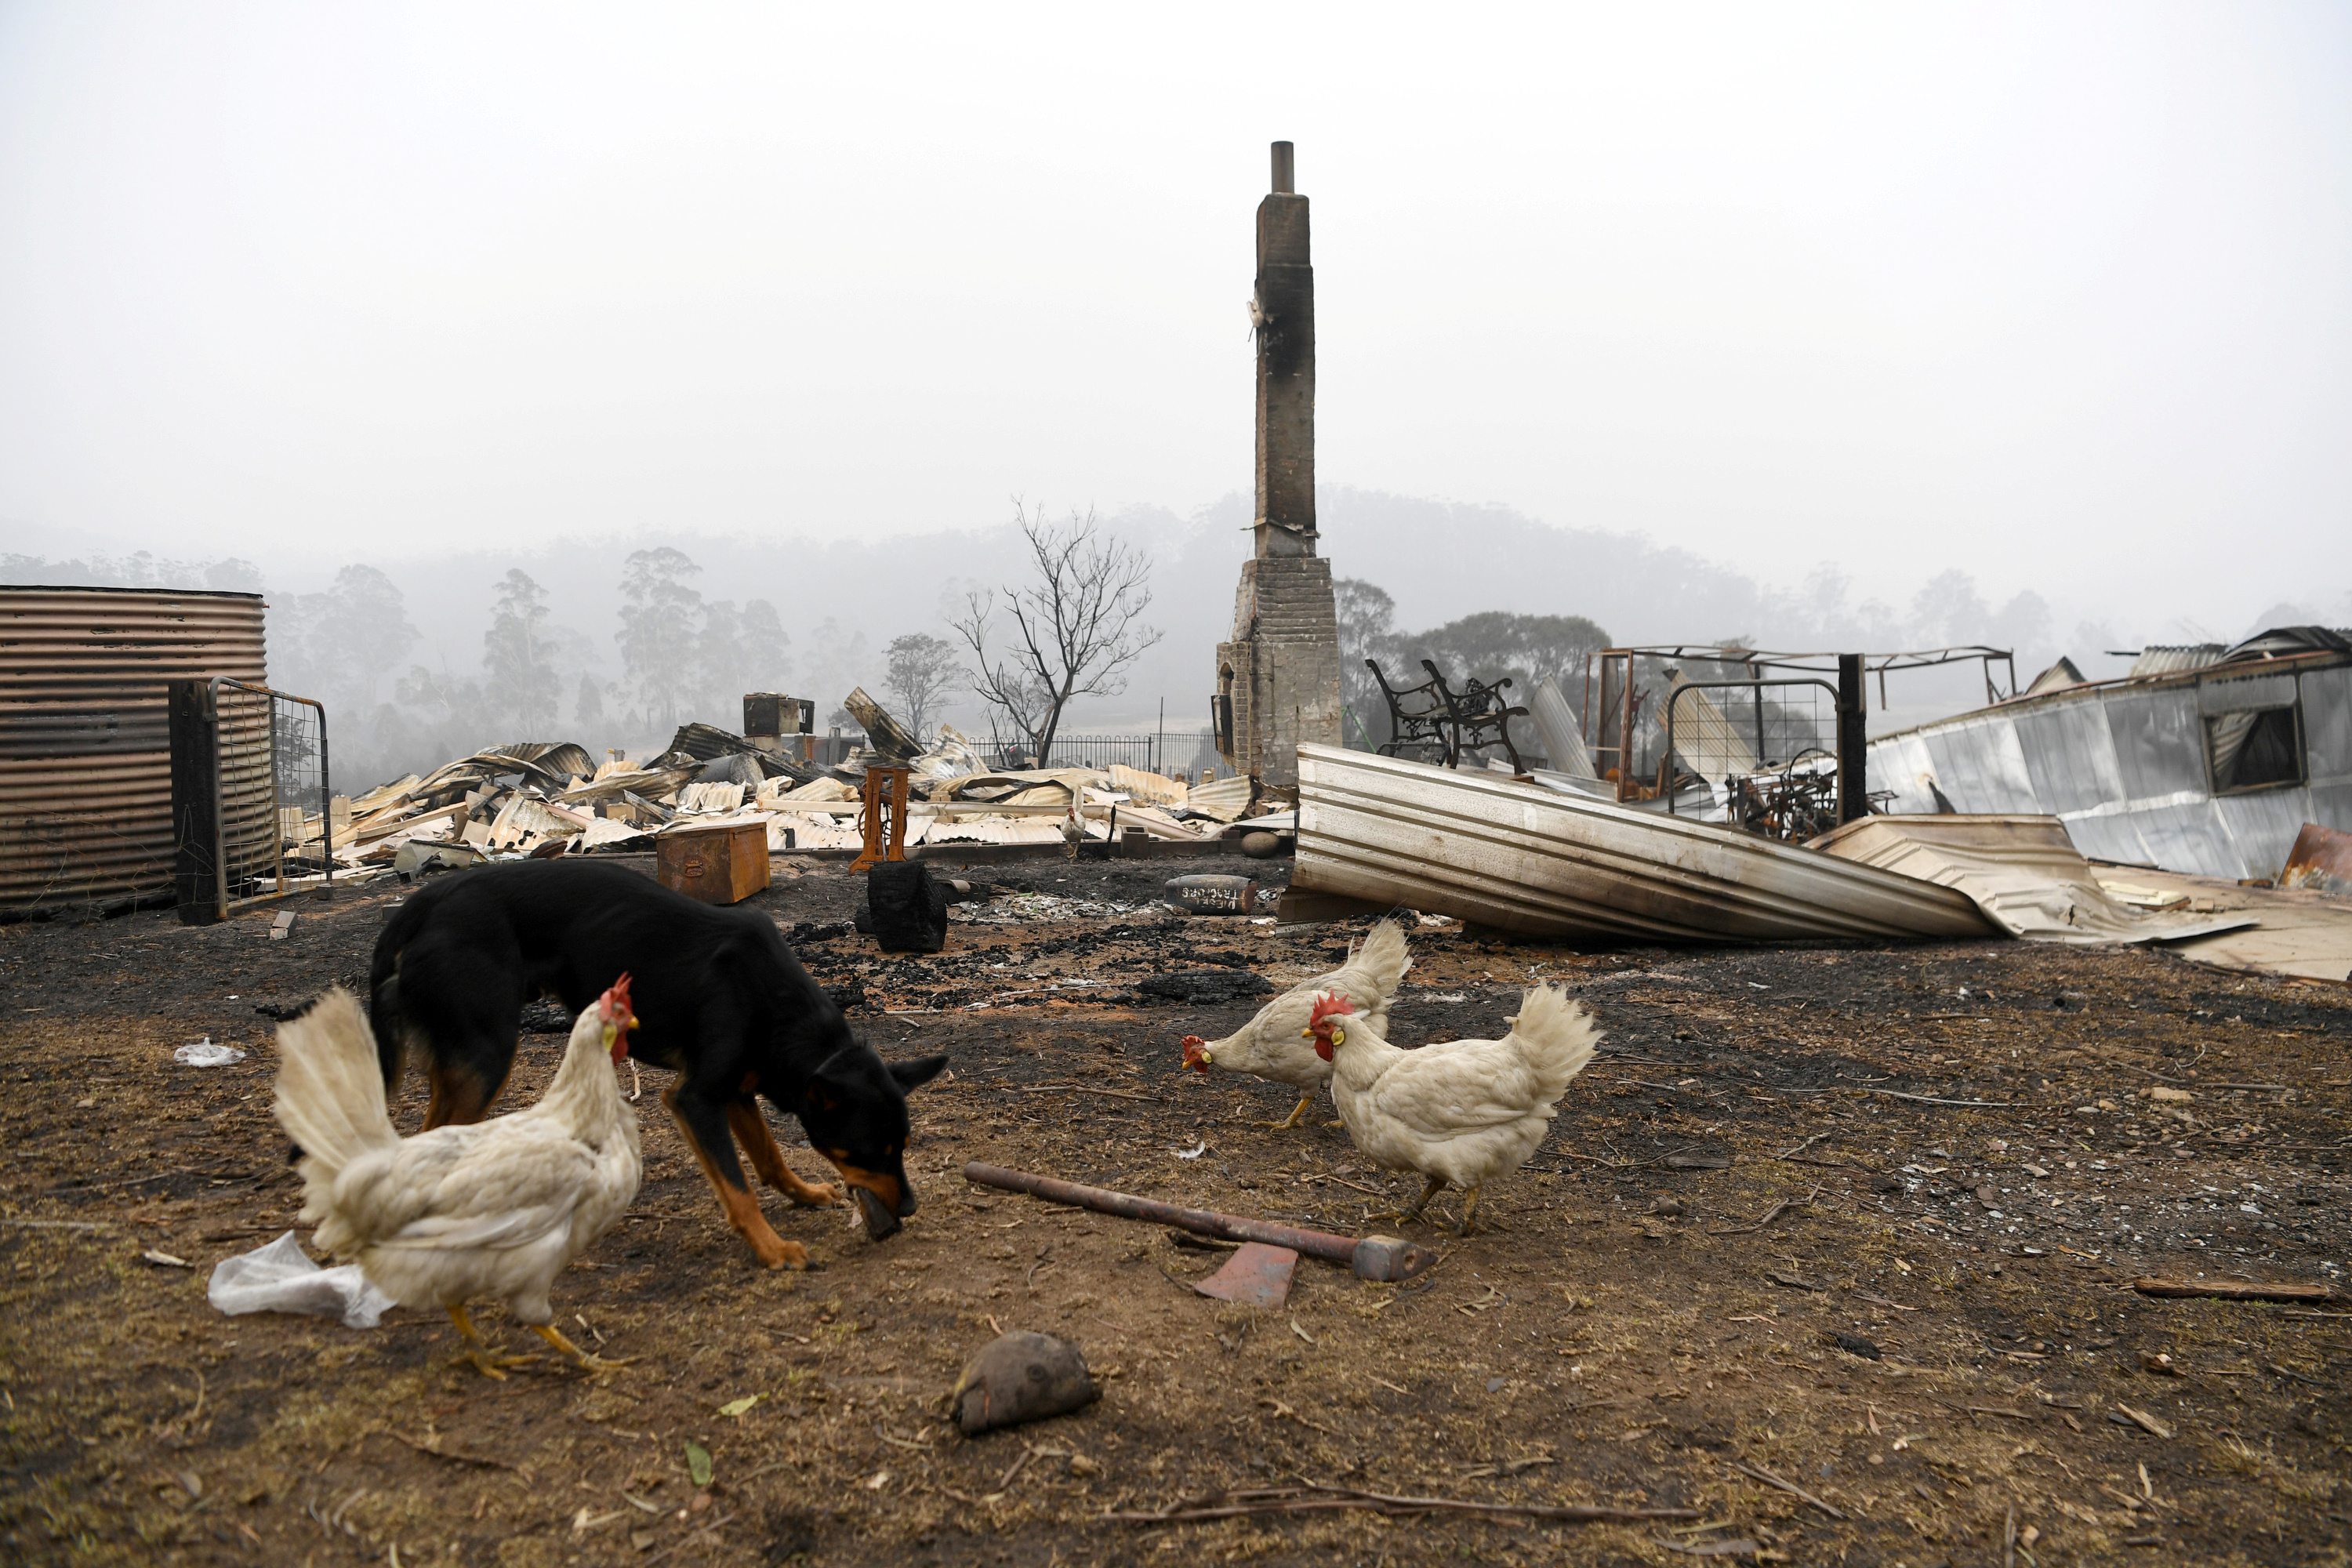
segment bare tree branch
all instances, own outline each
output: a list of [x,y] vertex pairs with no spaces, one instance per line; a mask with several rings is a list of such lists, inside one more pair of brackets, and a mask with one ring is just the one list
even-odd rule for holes
[[1034,576],[1027,587],[1004,587],[1002,606],[1011,626],[992,655],[990,642],[997,637],[999,599],[995,591],[969,594],[966,616],[950,622],[974,654],[973,690],[990,709],[1002,713],[1027,743],[1039,767],[1046,763],[1064,710],[1077,696],[1112,696],[1125,690],[1127,668],[1161,636],[1139,619],[1149,605],[1150,559],[1123,542],[1105,537],[1091,509],[1058,526],[1047,523],[1042,508],[1033,515],[1017,498],[1015,521],[1028,547]]

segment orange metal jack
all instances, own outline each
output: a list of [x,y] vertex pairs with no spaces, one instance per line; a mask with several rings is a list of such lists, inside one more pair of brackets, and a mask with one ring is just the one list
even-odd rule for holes
[[903,861],[911,772],[908,768],[868,768],[863,778],[861,821],[864,847],[850,869],[853,875],[883,861]]

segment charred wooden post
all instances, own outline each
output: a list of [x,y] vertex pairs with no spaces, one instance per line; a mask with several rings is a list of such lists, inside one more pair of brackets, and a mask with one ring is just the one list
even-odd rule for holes
[[950,889],[946,880],[931,879],[925,862],[900,860],[877,863],[867,870],[867,906],[877,943],[885,952],[938,952],[944,950]]
[[1862,655],[1840,655],[1838,667],[1837,737],[1838,822],[1842,826],[1867,816],[1866,738],[1866,694]]
[[173,679],[166,683],[176,905],[181,924],[213,924],[222,919],[221,897],[216,719],[206,678]]

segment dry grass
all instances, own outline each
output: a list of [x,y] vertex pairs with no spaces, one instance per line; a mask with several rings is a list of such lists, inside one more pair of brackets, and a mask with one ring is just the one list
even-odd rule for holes
[[[1534,968],[1587,991],[1612,1051],[1570,1093],[1545,1164],[1489,1192],[1496,1231],[1442,1247],[1442,1267],[1401,1289],[1306,1262],[1286,1309],[1259,1313],[1199,1299],[1181,1283],[1215,1265],[1148,1227],[964,1188],[954,1173],[976,1157],[1205,1205],[1351,1227],[1394,1194],[1328,1127],[1275,1133],[1248,1124],[1288,1109],[1283,1090],[1172,1071],[1176,1034],[1222,1032],[1248,1009],[1142,1008],[1101,995],[868,1021],[886,1055],[948,1047],[956,1078],[919,1093],[913,1170],[924,1206],[898,1238],[868,1247],[831,1214],[769,1207],[827,1267],[805,1277],[760,1272],[730,1235],[673,1132],[648,1118],[648,1178],[635,1214],[559,1286],[567,1331],[640,1363],[599,1380],[545,1364],[500,1386],[450,1368],[446,1323],[404,1312],[372,1334],[308,1319],[219,1317],[203,1300],[204,1270],[289,1223],[296,1195],[267,1112],[267,1031],[252,1002],[298,995],[361,967],[378,911],[354,900],[281,944],[152,921],[0,929],[19,1025],[0,1047],[0,1212],[100,1228],[0,1227],[0,1373],[7,1468],[0,1549],[20,1561],[408,1563],[862,1562],[1678,1562],[1665,1543],[1745,1536],[1793,1562],[1995,1562],[2012,1510],[2035,1563],[2165,1561],[2341,1563],[2351,1326],[2247,1303],[2142,1300],[2125,1288],[2135,1272],[2230,1269],[2306,1279],[2347,1259],[2344,1058],[2352,1016],[2341,992],[2216,976],[2158,955],[2011,947],[1599,955],[1423,936],[1403,1031],[1487,1033]],[[882,960],[845,940],[810,952],[824,979],[861,974],[878,1005],[961,1005],[1013,974],[1120,981],[1227,951],[1278,980],[1317,970],[1344,933],[1144,921],[961,929],[943,961]],[[1160,1527],[1105,1525],[1100,1514],[1290,1479],[1486,1500],[1690,1507],[1712,1531],[1318,1514]],[[965,1442],[939,1419],[958,1365],[1001,1326],[1077,1338],[1106,1387],[1097,1406],[1045,1426]],[[2291,1083],[2292,1097],[2200,1093],[2192,1131],[2127,1099],[2114,1058],[2179,1078],[2200,1049],[2233,1080]],[[171,1047],[204,1033],[255,1053],[213,1074],[168,1067]],[[2014,1102],[2000,1110],[1939,1109],[1856,1093],[1870,1079],[1911,1091]],[[1962,983],[1994,1025],[1924,1021]],[[552,1065],[551,1039],[527,1051],[509,1103],[527,1100]],[[1672,1170],[1657,1161],[1693,1146],[1731,1153],[1728,1170]],[[1734,1468],[1767,1468],[1839,1510],[1841,1521]],[[2120,1403],[2159,1415],[2171,1441],[2108,1419]],[[786,922],[832,895],[822,873],[795,887]],[[707,1493],[688,1475],[687,1442],[713,1458]],[[2142,1373],[2142,1352],[2169,1353],[2186,1377]],[[1985,1176],[2003,1218],[1952,1184]],[[1108,1100],[1050,1087],[1076,1082],[1156,1098]],[[1840,1349],[1831,1332],[1873,1341],[1878,1361]],[[2100,1095],[2124,1111],[2074,1116]]]

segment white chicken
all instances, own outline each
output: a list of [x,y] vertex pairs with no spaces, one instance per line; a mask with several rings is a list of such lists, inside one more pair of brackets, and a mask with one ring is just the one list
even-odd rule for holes
[[279,1025],[275,1114],[302,1152],[303,1222],[317,1225],[316,1244],[340,1259],[357,1262],[372,1282],[402,1305],[445,1308],[468,1346],[463,1358],[491,1377],[530,1358],[490,1355],[465,1309],[469,1298],[496,1298],[554,1347],[591,1371],[625,1363],[584,1353],[554,1328],[550,1292],[554,1278],[618,1220],[639,1190],[642,1164],[636,1116],[618,1090],[615,1072],[635,1024],[625,975],[576,1020],[555,1079],[541,1100],[525,1111],[477,1123],[437,1127],[403,1142],[389,1119],[375,1039],[359,1004],[341,987],[331,988],[308,1013]]
[[1529,988],[1509,1032],[1502,1040],[1457,1040],[1404,1050],[1387,1042],[1381,1026],[1354,1016],[1346,998],[1318,998],[1307,1033],[1333,1066],[1332,1092],[1343,1123],[1359,1151],[1387,1170],[1415,1170],[1426,1180],[1422,1196],[1399,1217],[1418,1218],[1430,1199],[1450,1184],[1465,1189],[1460,1233],[1468,1236],[1481,1190],[1487,1182],[1518,1168],[1541,1144],[1554,1113],[1554,1103],[1593,1057],[1600,1036],[1586,1010],[1555,985]]
[[1312,1103],[1315,1091],[1331,1079],[1333,1068],[1328,1059],[1307,1043],[1316,999],[1325,995],[1345,996],[1360,1016],[1384,1028],[1393,999],[1411,963],[1403,931],[1392,921],[1383,920],[1374,923],[1360,948],[1339,969],[1305,982],[1270,1002],[1241,1031],[1212,1043],[1192,1035],[1181,1039],[1184,1065],[1204,1074],[1213,1068],[1250,1074],[1298,1087],[1303,1096],[1287,1120],[1274,1126],[1295,1129]]

